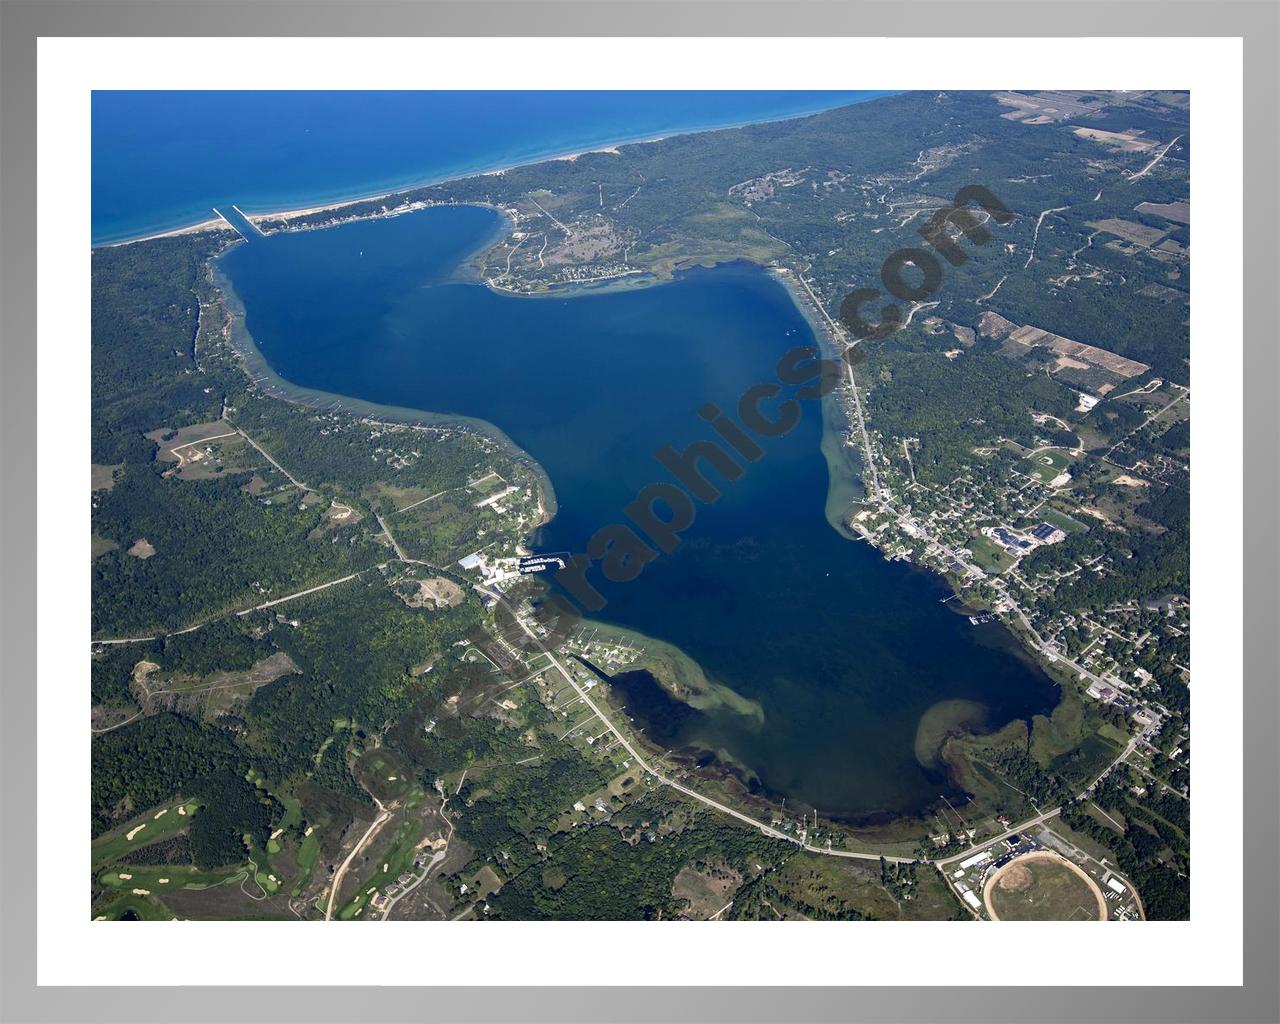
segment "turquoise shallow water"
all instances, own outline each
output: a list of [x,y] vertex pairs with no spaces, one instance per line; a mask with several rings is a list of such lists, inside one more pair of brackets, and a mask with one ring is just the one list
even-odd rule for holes
[[[463,414],[495,423],[540,462],[554,483],[560,510],[538,539],[541,549],[582,551],[595,529],[624,520],[622,509],[645,484],[673,479],[652,455],[656,449],[713,436],[697,411],[709,402],[730,410],[747,387],[774,380],[780,354],[813,339],[809,327],[782,287],[758,267],[728,266],[682,274],[672,283],[630,291],[535,299],[506,296],[456,278],[455,269],[498,225],[497,214],[481,208],[438,208],[398,218],[256,240],[236,248],[223,263],[246,308],[247,326],[270,365],[289,382],[384,404]],[[990,727],[1053,708],[1057,689],[999,625],[975,627],[940,603],[948,592],[942,581],[838,536],[823,516],[828,482],[818,402],[805,402],[800,423],[785,437],[760,442],[765,454],[734,481],[715,480],[723,498],[701,506],[678,551],[650,563],[635,581],[615,585],[593,576],[608,602],[598,617],[677,645],[699,662],[712,678],[761,705],[763,721],[722,710],[691,713],[675,708],[640,677],[622,680],[633,696],[628,708],[664,745],[725,752],[760,788],[849,821],[920,811],[946,792],[946,782],[917,762],[913,744],[922,714],[942,701],[976,701]]]
[[865,91],[304,91],[95,91],[92,102],[92,238],[96,245],[196,223],[211,217],[211,207],[235,204],[250,212],[272,211],[373,194],[414,183],[443,179],[585,149],[678,132],[795,116],[884,94]]

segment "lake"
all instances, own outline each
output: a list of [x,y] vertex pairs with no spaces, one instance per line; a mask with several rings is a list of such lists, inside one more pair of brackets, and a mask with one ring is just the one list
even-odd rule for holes
[[[536,540],[540,551],[581,551],[596,528],[625,520],[621,510],[645,484],[672,479],[652,453],[713,436],[697,411],[709,402],[730,410],[747,387],[772,380],[781,353],[814,340],[810,327],[783,287],[761,268],[734,264],[678,274],[674,281],[647,288],[536,298],[502,295],[460,275],[459,268],[503,227],[498,213],[478,207],[441,207],[389,219],[256,239],[224,256],[223,266],[245,306],[247,328],[272,369],[292,384],[381,403],[489,420],[538,460],[554,484],[559,512]],[[824,516],[828,479],[819,402],[806,402],[800,424],[783,438],[760,441],[766,453],[735,482],[719,481],[722,499],[702,507],[677,552],[654,561],[632,583],[612,584],[592,576],[609,603],[596,618],[679,647],[715,681],[756,706],[760,714],[743,714],[728,702],[698,710],[678,709],[643,675],[618,679],[630,713],[662,745],[717,752],[762,790],[852,823],[919,812],[949,792],[944,776],[916,755],[917,729],[928,711],[986,729],[1053,709],[1058,690],[998,623],[976,627],[941,603],[950,591],[939,577],[883,558],[867,544],[842,538]]]

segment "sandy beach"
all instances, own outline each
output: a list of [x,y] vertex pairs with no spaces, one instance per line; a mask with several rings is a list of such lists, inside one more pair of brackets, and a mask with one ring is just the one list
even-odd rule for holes
[[139,237],[104,244],[100,247],[115,247],[163,238],[197,233],[209,231],[235,231],[232,227],[220,217],[215,216],[198,223],[187,226],[154,233]]
[[[539,158],[526,162],[506,165],[481,171],[466,173],[439,179],[419,181],[376,193],[326,202],[315,205],[285,210],[247,210],[242,206],[238,207],[246,218],[255,225],[269,219],[287,221],[317,213],[336,212],[354,205],[397,197],[411,191],[480,176],[500,176],[514,169],[554,161],[573,161],[590,153],[620,154],[618,144]],[[219,217],[215,216],[195,224],[110,243],[104,243],[104,247],[112,247],[168,237],[218,230],[235,230]],[[659,141],[666,136],[624,144],[640,144]]]
[[[617,142],[607,145],[543,156],[495,167],[452,174],[445,177],[422,180],[367,194],[317,203],[309,206],[282,210],[258,210],[239,203],[239,208],[248,220],[259,227],[262,221],[270,219],[286,221],[323,212],[338,211],[357,204],[387,199],[415,190],[481,176],[500,176],[512,170],[555,161],[574,161],[586,155],[598,153],[620,155],[621,147],[652,144],[683,135],[732,130],[769,121],[747,121],[742,123],[687,129]],[[216,217],[196,224],[105,244],[115,246],[172,236],[228,228],[224,221]],[[777,119],[782,120],[811,116],[815,111]]]

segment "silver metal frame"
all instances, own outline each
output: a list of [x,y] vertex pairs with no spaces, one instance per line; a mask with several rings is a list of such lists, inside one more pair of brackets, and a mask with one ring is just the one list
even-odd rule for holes
[[274,1021],[415,1020],[640,1021],[649,1020],[1104,1021],[1271,1021],[1280,1019],[1277,875],[1280,795],[1276,624],[1279,620],[1277,539],[1280,348],[1276,342],[1280,164],[1277,159],[1280,9],[1274,0],[1105,0],[994,2],[781,0],[650,2],[487,2],[258,0],[49,2],[0,0],[0,390],[0,586],[0,788],[0,853],[5,875],[40,873],[35,848],[35,593],[36,580],[35,341],[36,39],[41,36],[457,36],[461,35],[832,36],[1214,36],[1243,37],[1245,68],[1245,462],[1244,641],[1244,986],[1236,988],[1160,988],[1159,964],[1133,966],[1148,987],[926,988],[612,988],[585,1002],[564,988],[192,988],[173,1000],[154,1001],[141,988],[35,987],[36,886],[5,884],[0,919],[0,1019],[127,1021],[269,1019]]

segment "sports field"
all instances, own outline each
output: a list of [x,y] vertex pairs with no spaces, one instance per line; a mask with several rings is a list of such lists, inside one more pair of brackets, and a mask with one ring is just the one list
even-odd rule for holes
[[1070,466],[1071,459],[1068,453],[1059,449],[1048,448],[1040,450],[1028,456],[1025,461],[1028,473],[1045,483],[1049,483]]
[[1076,921],[1105,920],[1107,916],[1105,900],[1097,884],[1079,868],[1059,855],[1046,851],[1036,851],[1015,859],[996,872],[987,883],[984,896],[987,909],[993,920],[1056,921]]

